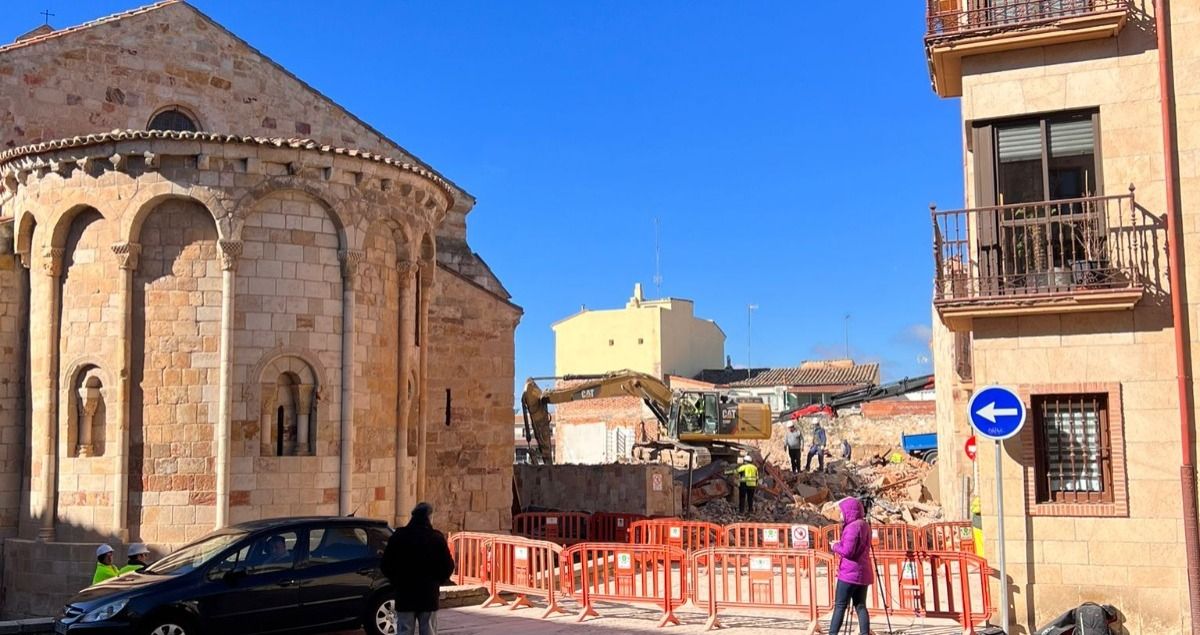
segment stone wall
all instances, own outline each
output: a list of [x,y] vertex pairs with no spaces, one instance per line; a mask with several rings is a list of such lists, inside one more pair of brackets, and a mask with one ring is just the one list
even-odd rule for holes
[[[3,603],[5,617],[58,616],[67,600],[80,590],[90,585],[95,568],[96,543],[54,543],[8,538],[3,543],[4,565],[2,575],[3,587],[0,591],[0,599]],[[119,549],[118,553],[125,553],[124,549]],[[114,548],[123,546],[114,544]]]
[[673,468],[663,465],[620,465],[517,465],[514,469],[522,507],[567,511],[632,513],[653,516],[681,516],[685,485],[675,483]]
[[452,530],[505,531],[511,528],[514,441],[512,423],[512,379],[514,371],[514,332],[521,310],[444,267],[437,272],[429,320],[430,360],[429,364],[428,473],[427,497],[434,503],[439,526]]
[[644,439],[657,439],[659,434],[659,422],[641,399],[634,397],[613,397],[584,400],[556,405],[552,414],[556,437],[554,441],[555,462],[562,464],[589,464],[614,463],[622,459],[622,455],[615,446],[614,430],[623,430],[626,441],[631,444]]
[[[16,535],[22,513],[21,506],[25,451],[25,432],[28,415],[25,397],[28,386],[25,362],[25,334],[27,327],[24,319],[27,270],[22,266],[11,248],[0,247],[0,537],[8,537]],[[5,244],[4,239],[12,240],[12,223],[0,222],[0,244]]]

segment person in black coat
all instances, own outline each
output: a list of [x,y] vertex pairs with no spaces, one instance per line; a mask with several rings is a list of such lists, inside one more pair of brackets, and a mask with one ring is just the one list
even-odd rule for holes
[[412,510],[410,522],[404,527],[397,529],[389,539],[381,563],[381,570],[391,583],[395,596],[397,635],[436,635],[436,613],[438,609],[440,585],[448,580],[455,567],[445,536],[431,526],[433,508],[429,503],[421,502]]

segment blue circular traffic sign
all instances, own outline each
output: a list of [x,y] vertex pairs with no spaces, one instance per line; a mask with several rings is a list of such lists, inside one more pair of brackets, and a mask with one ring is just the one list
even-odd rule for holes
[[968,404],[968,415],[971,424],[981,436],[998,441],[1013,437],[1020,431],[1026,420],[1026,407],[1018,395],[1011,389],[1000,386],[988,386],[975,391]]

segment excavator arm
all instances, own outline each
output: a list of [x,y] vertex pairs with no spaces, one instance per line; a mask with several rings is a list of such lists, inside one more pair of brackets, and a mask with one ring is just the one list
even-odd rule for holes
[[543,461],[547,463],[552,462],[551,449],[551,418],[547,407],[551,405],[591,399],[632,396],[643,400],[663,426],[667,424],[672,398],[672,390],[657,377],[634,371],[626,370],[600,375],[569,375],[560,377],[544,378],[562,381],[564,385],[543,391],[537,384],[534,378],[527,379],[521,398],[527,436],[532,433]]

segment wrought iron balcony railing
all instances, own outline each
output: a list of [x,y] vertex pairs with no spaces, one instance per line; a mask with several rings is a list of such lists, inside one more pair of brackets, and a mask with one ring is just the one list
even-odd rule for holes
[[1131,0],[927,0],[927,39],[932,40],[979,34],[983,32],[1025,28],[1068,18],[1115,11],[1129,11]]
[[934,300],[939,306],[1010,301],[1028,301],[1039,297],[1074,296],[1106,291],[1135,291],[1161,287],[1166,234],[1165,222],[1137,205],[1132,185],[1128,194],[1008,205],[949,211],[932,209],[936,274]]

